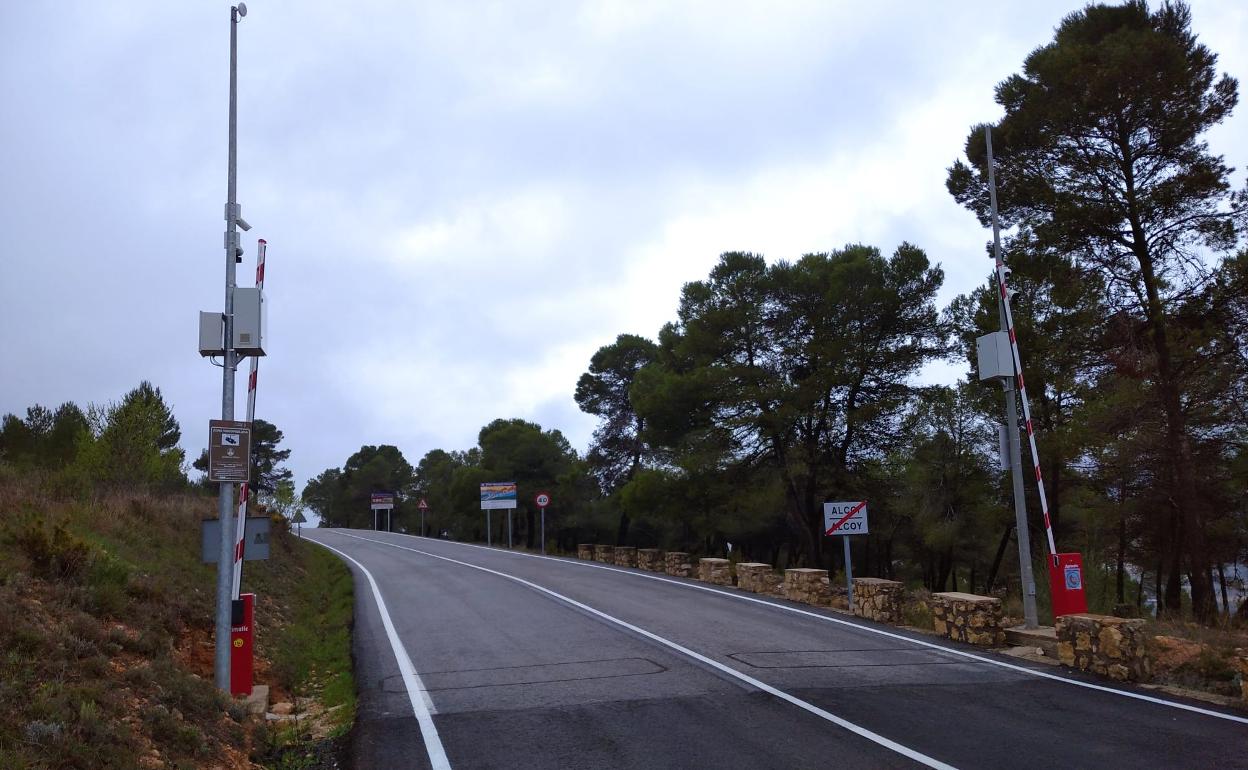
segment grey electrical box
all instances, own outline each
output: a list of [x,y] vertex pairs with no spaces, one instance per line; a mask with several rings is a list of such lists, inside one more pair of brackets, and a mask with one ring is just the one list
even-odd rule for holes
[[262,291],[257,288],[236,287],[233,291],[233,348],[239,356],[264,356],[264,338],[266,330],[267,311]]
[[[269,538],[270,534],[270,519],[266,516],[246,517],[245,525],[244,561],[266,560],[270,558]],[[219,519],[201,521],[201,555],[203,563],[217,563],[220,551],[221,524]]]
[[999,378],[1009,378],[1014,376],[1013,358],[1008,333],[1003,331],[998,331],[979,337],[976,341],[979,377],[980,381]]
[[210,312],[200,311],[199,316],[199,351],[202,356],[222,356],[224,352],[223,330],[224,326],[222,314],[218,312]]

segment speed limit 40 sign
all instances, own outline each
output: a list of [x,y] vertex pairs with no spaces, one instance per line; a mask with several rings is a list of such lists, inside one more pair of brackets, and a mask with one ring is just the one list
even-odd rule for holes
[[551,498],[548,492],[540,492],[535,495],[534,501],[537,507],[543,509],[551,504]]

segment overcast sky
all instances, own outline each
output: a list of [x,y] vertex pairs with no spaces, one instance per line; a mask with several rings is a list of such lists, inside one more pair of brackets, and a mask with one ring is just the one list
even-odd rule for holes
[[[625,331],[651,337],[674,316],[682,284],[704,278],[723,250],[750,250],[775,260],[863,241],[890,253],[902,240],[916,243],[947,271],[942,304],[986,278],[985,230],[944,191],[944,177],[972,124],[1000,116],[991,93],[1079,2],[586,2],[336,2],[255,0],[240,26],[239,199],[250,224],[239,283],[250,286],[257,236],[268,241],[269,356],[261,361],[257,415],[284,430],[298,485],[367,444],[395,443],[414,465],[430,448],[465,449],[492,418],[522,417],[562,431],[583,452],[594,426],[571,396],[594,351]],[[0,32],[3,272],[0,282],[0,411],[114,400],[145,378],[160,386],[182,424],[184,446],[192,459],[206,443],[207,420],[220,414],[221,375],[197,354],[197,311],[222,308],[228,54],[228,2],[6,2]],[[1220,56],[1219,69],[1248,82],[1248,4],[1240,0],[1194,0],[1194,30]],[[1248,106],[1208,137],[1243,186],[1248,157]],[[931,381],[953,381],[959,366],[927,371]]]

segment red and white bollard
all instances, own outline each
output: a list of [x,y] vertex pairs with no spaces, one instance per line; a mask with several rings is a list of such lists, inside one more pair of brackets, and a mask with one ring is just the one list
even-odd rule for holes
[[253,690],[254,678],[254,617],[255,593],[244,593],[235,601],[231,632],[231,652],[230,693],[236,696],[250,696]]
[[1084,613],[1088,611],[1082,573],[1082,562],[1080,553],[1060,553],[1048,558],[1049,578],[1054,618],[1064,615]]

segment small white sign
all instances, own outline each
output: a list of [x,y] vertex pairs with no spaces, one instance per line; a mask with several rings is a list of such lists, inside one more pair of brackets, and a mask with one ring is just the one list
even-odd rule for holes
[[221,436],[223,446],[232,446],[236,447],[240,445],[240,436],[236,433],[222,433]]
[[867,501],[835,502],[824,502],[825,536],[840,535],[859,535],[868,534],[868,516]]

